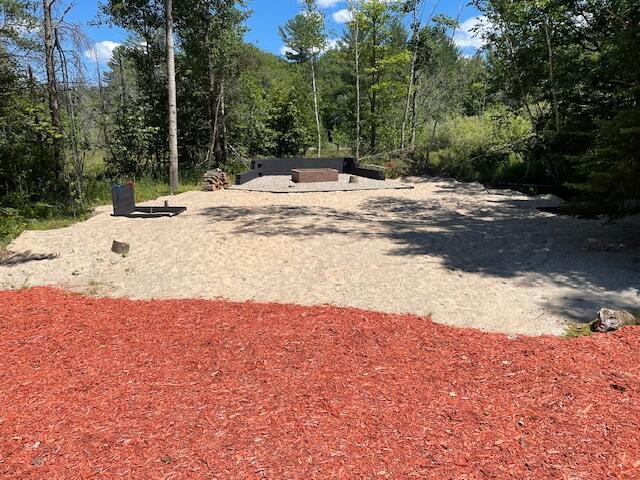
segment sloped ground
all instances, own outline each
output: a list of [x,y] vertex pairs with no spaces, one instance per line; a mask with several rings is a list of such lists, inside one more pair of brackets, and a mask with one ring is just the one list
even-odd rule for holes
[[187,300],[141,302],[90,298],[48,289],[0,292],[0,475],[2,479],[121,478],[288,478],[292,479],[357,478],[460,478],[575,479],[638,478],[640,474],[640,368],[637,357],[640,346],[640,330],[570,340],[547,337],[508,339],[504,336],[442,326],[423,318],[335,308]]
[[[562,334],[567,320],[590,321],[602,306],[627,309],[640,308],[640,248],[632,249],[640,236],[640,221],[629,219],[610,225],[540,212],[537,208],[555,203],[553,199],[527,197],[514,192],[485,190],[481,185],[442,180],[413,182],[414,190],[399,190],[285,194],[233,191],[211,193],[191,192],[168,199],[172,205],[187,205],[188,211],[178,217],[166,219],[131,219],[110,217],[111,208],[101,208],[92,219],[59,231],[26,232],[8,248],[16,253],[0,262],[0,290],[46,285],[106,296],[143,299],[166,298],[202,298],[318,305],[327,304],[386,312],[431,315],[436,322],[510,334]],[[112,240],[131,243],[131,252],[125,259],[110,252]]]

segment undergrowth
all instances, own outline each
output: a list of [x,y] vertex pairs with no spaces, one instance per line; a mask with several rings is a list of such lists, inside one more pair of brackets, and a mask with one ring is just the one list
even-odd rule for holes
[[[70,202],[54,201],[49,202],[33,201],[28,194],[15,194],[3,199],[4,204],[0,206],[0,252],[4,251],[11,242],[26,230],[48,230],[64,228],[90,217],[94,207],[111,204],[111,183],[93,178],[87,180],[85,187],[85,200],[82,206]],[[165,182],[150,178],[143,178],[136,181],[136,202],[143,202],[153,200],[171,193],[169,185]],[[184,175],[177,193],[200,189],[199,175],[194,173]]]

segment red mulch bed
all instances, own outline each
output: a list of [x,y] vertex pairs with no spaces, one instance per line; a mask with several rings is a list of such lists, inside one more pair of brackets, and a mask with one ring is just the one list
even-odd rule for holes
[[401,478],[470,479],[474,478],[569,479],[640,478],[640,330],[629,329],[619,333],[579,339],[533,338],[517,339],[436,325],[427,319],[328,307],[309,307],[213,301],[160,301],[144,302],[88,298],[47,289],[0,293],[0,478],[242,478]]

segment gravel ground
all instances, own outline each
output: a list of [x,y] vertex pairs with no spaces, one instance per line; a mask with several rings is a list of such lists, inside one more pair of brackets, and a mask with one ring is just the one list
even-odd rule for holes
[[235,185],[231,188],[235,190],[278,193],[297,193],[322,192],[373,190],[412,189],[411,185],[397,181],[388,180],[384,181],[361,177],[357,177],[357,183],[350,183],[351,175],[345,174],[339,174],[339,182],[296,183],[291,180],[291,176],[285,175],[277,175],[261,177],[241,185]]
[[[188,211],[178,217],[159,219],[111,218],[109,207],[100,207],[93,218],[65,229],[43,232],[27,231],[8,247],[14,253],[0,263],[0,288],[11,289],[48,284],[97,295],[136,298],[220,298],[315,305],[329,304],[396,313],[432,314],[436,322],[512,334],[562,334],[567,320],[590,321],[601,306],[635,309],[640,305],[640,265],[638,251],[628,247],[637,241],[640,222],[633,218],[614,225],[539,212],[538,207],[556,205],[557,199],[546,197],[531,198],[509,191],[486,191],[481,185],[441,180],[415,182],[412,190],[358,191],[288,195],[230,190],[216,193],[190,192],[169,199],[172,205],[187,205]],[[109,252],[113,239],[131,244],[131,253],[125,258]]]

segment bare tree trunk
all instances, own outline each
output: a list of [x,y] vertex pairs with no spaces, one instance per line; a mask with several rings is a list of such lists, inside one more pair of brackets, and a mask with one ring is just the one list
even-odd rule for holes
[[219,94],[215,102],[213,116],[214,114],[211,136],[211,141],[208,154],[208,165],[211,166],[211,161],[215,155],[215,149],[218,136],[217,134],[218,130],[218,120],[220,109],[220,103],[222,98]]
[[216,139],[217,121],[219,106],[219,101],[220,97],[215,94],[215,86],[216,84],[212,57],[208,54],[208,69],[209,79],[208,86],[209,90],[208,94],[209,100],[210,129],[209,148],[207,153],[206,162],[208,168],[211,168],[213,164],[213,157]]
[[120,85],[120,97],[122,113],[123,117],[128,104],[128,92],[126,84],[124,69],[122,58],[122,54],[118,52],[118,65]]
[[98,89],[100,101],[100,112],[102,117],[101,122],[101,128],[103,135],[103,139],[105,147],[107,147],[109,142],[108,140],[108,136],[106,120],[107,112],[106,101],[104,97],[104,90],[101,71],[100,64],[98,56],[96,51],[95,57],[96,65],[96,70],[98,85]]
[[[405,142],[406,130],[412,99],[414,107],[413,111],[415,114],[415,98],[414,93],[416,81],[416,68],[418,51],[419,31],[419,25],[417,17],[417,13],[420,0],[414,0],[412,16],[413,39],[414,45],[410,69],[409,83],[407,91],[407,96],[403,120],[401,135],[401,149],[405,149]],[[414,119],[415,115],[412,118],[412,126],[415,122]],[[412,138],[415,138],[415,131],[413,131]]]
[[65,172],[64,135],[64,130],[61,118],[60,109],[55,70],[54,55],[55,43],[52,16],[52,7],[56,0],[43,0],[44,26],[45,55],[46,61],[47,87],[49,107],[52,125],[57,132],[53,139],[53,149],[56,173],[59,182],[64,182]]
[[213,22],[214,18],[207,4],[203,4],[204,10],[202,14],[207,20],[205,30],[206,47],[209,52],[207,56],[208,86],[209,128],[210,126],[209,142],[209,146],[206,157],[205,162],[209,170],[213,165],[213,161],[215,150],[218,114],[220,97],[216,93],[216,83],[214,63],[212,53],[212,43],[210,33],[213,27]]
[[225,165],[228,161],[228,147],[226,133],[226,113],[225,94],[224,81],[220,80],[220,88],[218,102],[218,106],[216,110],[216,115],[214,133],[216,135],[215,146],[216,157],[219,165]]
[[411,146],[414,150],[416,146],[417,128],[417,101],[418,93],[414,83],[414,89],[412,97],[412,111],[411,134]]
[[169,127],[169,156],[170,184],[171,192],[175,193],[179,187],[178,172],[178,149],[177,126],[177,101],[175,71],[175,51],[173,33],[173,27],[172,0],[165,0],[166,30],[167,63],[168,79]]
[[360,157],[361,129],[361,103],[360,80],[360,62],[359,39],[359,21],[357,8],[352,2],[350,5],[353,19],[355,23],[355,63],[356,85],[356,137],[355,154],[356,162]]
[[546,40],[548,51],[549,77],[550,77],[552,100],[552,104],[554,112],[555,123],[556,131],[560,131],[560,117],[557,96],[555,88],[554,58],[553,50],[551,40],[549,29],[548,21],[545,21],[544,27]]
[[[355,152],[356,160],[359,160],[360,156],[361,132],[361,98],[360,79],[359,56],[359,40],[360,39],[356,38],[356,100],[357,104],[356,123],[356,150]],[[359,35],[359,29],[357,26],[356,31],[356,37],[360,36]]]
[[378,109],[377,102],[377,89],[376,89],[379,78],[377,74],[378,64],[377,50],[378,44],[377,18],[372,23],[372,31],[371,35],[372,39],[371,81],[372,86],[370,100],[371,126],[370,149],[372,154],[375,153],[377,140],[377,125],[378,121],[377,114]]
[[313,96],[314,102],[314,107],[315,117],[317,132],[317,139],[318,145],[317,156],[320,157],[322,148],[321,129],[319,112],[318,101],[318,94],[316,78],[315,69],[315,55],[312,55],[310,60],[312,75]]
[[69,77],[67,61],[59,41],[57,30],[55,30],[55,46],[59,53],[62,75],[66,93],[67,113],[69,118],[71,147],[74,163],[76,178],[76,191],[79,201],[83,202],[83,186],[84,180],[83,176],[84,170],[84,163],[83,159],[80,155],[78,141],[78,133],[75,113],[75,109]]

